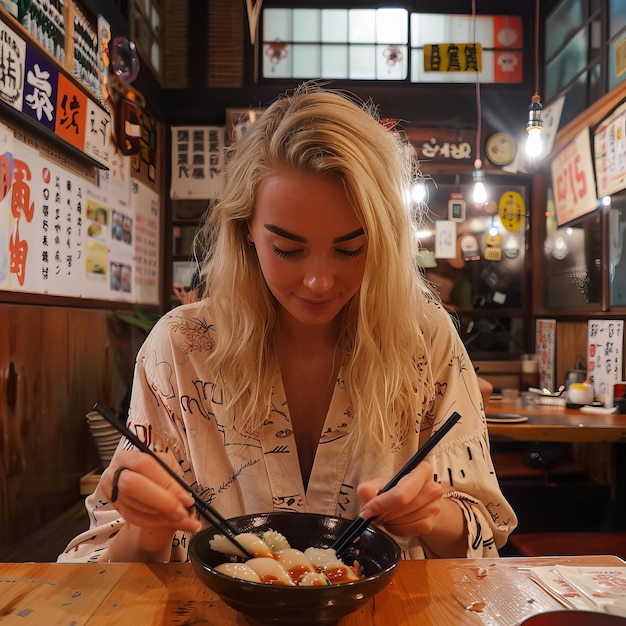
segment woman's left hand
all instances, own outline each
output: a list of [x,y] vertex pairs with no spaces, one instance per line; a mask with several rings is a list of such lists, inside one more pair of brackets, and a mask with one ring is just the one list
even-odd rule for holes
[[391,477],[374,479],[360,484],[357,489],[357,494],[362,504],[360,515],[363,519],[375,518],[375,523],[398,536],[420,536],[430,533],[435,526],[437,517],[442,510],[443,488],[433,480],[433,467],[427,462],[422,462],[417,468],[399,481],[397,485],[385,493],[379,494],[379,490],[387,484]]

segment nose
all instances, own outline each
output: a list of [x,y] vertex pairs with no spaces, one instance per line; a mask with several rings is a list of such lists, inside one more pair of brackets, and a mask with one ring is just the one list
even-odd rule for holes
[[322,258],[313,258],[307,265],[303,279],[303,284],[312,292],[319,294],[327,293],[332,287],[334,283],[334,268],[332,264],[328,259]]

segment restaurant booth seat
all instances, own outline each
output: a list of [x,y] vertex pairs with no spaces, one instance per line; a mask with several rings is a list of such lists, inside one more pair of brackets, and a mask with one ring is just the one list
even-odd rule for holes
[[[583,466],[571,456],[571,450],[568,444],[546,446],[524,442],[504,443],[494,442],[492,449],[492,458],[502,492],[516,512],[518,519],[517,534],[531,533],[596,532],[606,527],[606,515],[610,502],[610,485],[592,478]],[[508,542],[503,553],[512,556],[518,551]]]
[[512,534],[508,543],[519,555],[532,557],[545,556],[567,556],[597,554],[614,555],[626,560],[626,532],[610,531],[600,531],[598,532],[543,532]]

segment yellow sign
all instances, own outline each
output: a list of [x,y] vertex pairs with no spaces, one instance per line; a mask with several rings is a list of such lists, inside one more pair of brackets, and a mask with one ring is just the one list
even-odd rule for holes
[[430,72],[480,72],[482,68],[482,48],[481,44],[464,44],[448,43],[446,44],[426,44],[423,49],[424,53],[424,70]]
[[502,225],[510,232],[517,231],[521,226],[525,217],[525,202],[521,194],[515,191],[506,191],[501,197],[499,203],[499,214]]

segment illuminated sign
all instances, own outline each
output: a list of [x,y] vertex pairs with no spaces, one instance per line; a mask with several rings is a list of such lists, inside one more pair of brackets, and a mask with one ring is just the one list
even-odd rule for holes
[[480,72],[482,68],[482,48],[481,44],[467,43],[447,43],[443,44],[430,44],[424,45],[424,70],[428,72]]

